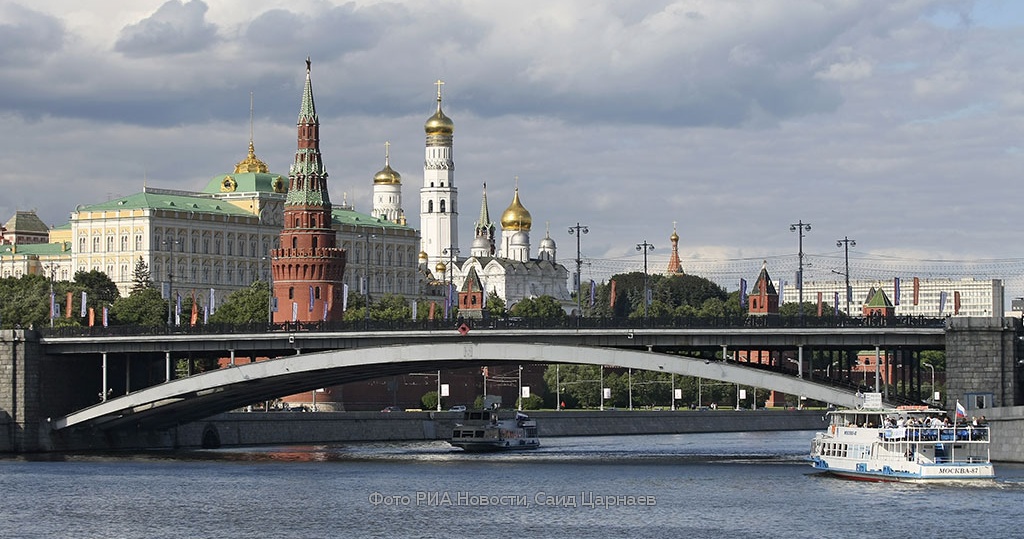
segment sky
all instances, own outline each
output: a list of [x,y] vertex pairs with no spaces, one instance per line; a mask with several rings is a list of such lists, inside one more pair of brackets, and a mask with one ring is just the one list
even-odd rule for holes
[[[1024,244],[1016,239],[1023,224],[1018,186],[1024,161],[1024,3],[1008,0],[561,0],[478,1],[440,0],[409,2],[302,0],[37,0],[0,2],[0,220],[33,208],[48,225],[63,225],[77,205],[96,203],[156,187],[197,191],[245,157],[250,135],[250,92],[253,97],[253,136],[257,155],[275,172],[287,173],[296,148],[296,122],[308,55],[332,200],[369,212],[373,175],[383,167],[385,141],[390,141],[390,164],[403,176],[403,204],[411,226],[419,227],[418,194],[423,178],[424,122],[435,111],[436,79],[443,79],[444,111],[455,122],[454,153],[462,248],[468,251],[485,181],[493,219],[508,206],[518,177],[521,201],[532,214],[534,247],[549,228],[561,261],[574,270],[576,239],[567,229],[579,223],[590,231],[580,238],[585,280],[644,267],[637,244],[649,242],[648,269],[664,270],[675,226],[684,271],[712,278],[729,289],[754,278],[765,260],[774,278],[793,276],[802,250],[807,281],[842,279],[846,262],[839,239],[854,239],[848,258],[851,279],[933,276],[1005,279],[1008,296],[1024,296]],[[810,222],[802,238],[790,225]]]

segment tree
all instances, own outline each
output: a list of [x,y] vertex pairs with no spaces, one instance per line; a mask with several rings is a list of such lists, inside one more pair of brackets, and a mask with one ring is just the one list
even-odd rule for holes
[[544,373],[543,378],[548,388],[560,388],[552,393],[560,393],[561,398],[569,408],[595,408],[599,406],[601,393],[601,367],[596,365],[550,365]]
[[436,390],[425,393],[421,398],[421,402],[423,409],[428,410],[436,410],[438,403],[438,394]]
[[559,303],[553,297],[544,295],[537,298],[525,298],[512,307],[511,314],[518,317],[538,319],[549,322],[563,321],[567,316]]
[[134,268],[133,273],[132,285],[129,294],[133,294],[140,291],[154,287],[151,278],[151,274],[148,266],[145,262],[143,258],[139,256]]
[[496,291],[492,291],[487,295],[485,308],[489,317],[494,318],[502,318],[508,315],[505,302],[503,299],[498,296]]
[[399,322],[411,320],[412,314],[412,310],[404,296],[389,293],[382,296],[376,303],[371,306],[371,318],[375,320]]
[[160,326],[166,323],[167,301],[163,299],[160,292],[154,288],[144,288],[133,292],[128,296],[115,300],[110,310],[110,315],[113,323],[124,324],[131,324],[145,326]]
[[111,279],[105,273],[98,270],[92,270],[88,271],[79,271],[74,274],[74,282],[82,287],[88,296],[88,300],[96,306],[111,305],[120,295],[117,287]]
[[[247,288],[236,291],[229,295],[210,317],[210,323],[245,324],[267,322],[269,317],[268,311],[269,305],[269,284],[265,281],[255,281]],[[185,301],[183,301],[183,320],[186,312],[190,314],[190,310],[185,307]]]

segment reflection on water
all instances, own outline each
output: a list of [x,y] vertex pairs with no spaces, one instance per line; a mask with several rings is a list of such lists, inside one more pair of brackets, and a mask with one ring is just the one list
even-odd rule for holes
[[[997,463],[997,481],[948,484],[887,484],[847,481],[816,475],[804,459],[813,432],[779,432],[543,439],[537,451],[496,454],[464,453],[443,442],[379,443],[269,447],[125,455],[64,455],[44,462],[21,458],[0,460],[0,492],[6,493],[3,511],[6,528],[0,528],[0,537],[215,537],[219,539],[263,537],[392,536],[449,537],[530,535],[531,539],[581,537],[749,537],[767,535],[791,537],[903,537],[911,521],[915,536],[956,536],[969,521],[971,536],[1012,536],[1018,532],[1016,507],[1024,494],[1024,465]],[[651,505],[584,505],[588,495],[592,499],[651,500]]]

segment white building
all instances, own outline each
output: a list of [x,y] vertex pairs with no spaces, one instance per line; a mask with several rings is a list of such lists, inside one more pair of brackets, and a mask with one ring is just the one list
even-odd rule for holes
[[[943,279],[909,277],[899,279],[899,291],[896,290],[896,279],[851,281],[850,315],[860,317],[862,305],[869,299],[868,295],[871,290],[882,289],[894,304],[896,316],[944,317],[949,316],[984,317],[998,317],[1003,315],[1004,291],[1002,279],[978,280],[973,278]],[[819,292],[823,303],[834,306],[838,297],[839,311],[846,312],[845,280],[807,282],[803,292],[804,302],[817,303]],[[800,289],[788,282],[777,282],[776,286],[780,293],[780,303],[797,303]]]

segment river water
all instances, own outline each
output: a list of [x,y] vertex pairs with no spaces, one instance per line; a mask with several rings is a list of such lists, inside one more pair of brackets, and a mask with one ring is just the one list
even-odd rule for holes
[[813,432],[773,432],[544,439],[541,450],[516,454],[465,454],[441,442],[383,443],[257,448],[115,456],[53,456],[44,460],[0,459],[0,537],[120,538],[127,537],[167,538],[470,537],[588,538],[592,537],[731,538],[774,536],[793,538],[1008,537],[1022,533],[1024,497],[1024,464],[996,464],[996,481],[959,484],[886,484],[853,482],[814,474],[805,460]]

